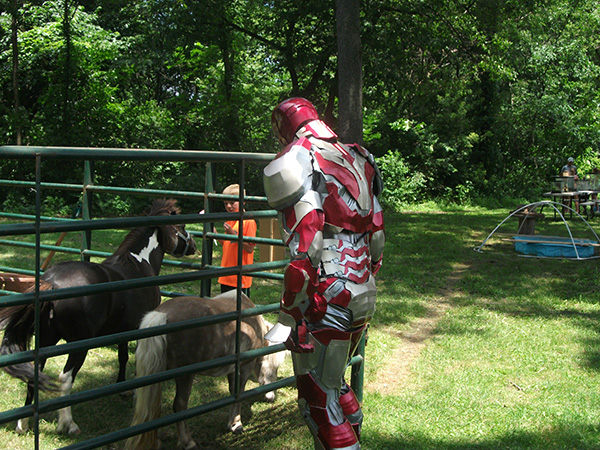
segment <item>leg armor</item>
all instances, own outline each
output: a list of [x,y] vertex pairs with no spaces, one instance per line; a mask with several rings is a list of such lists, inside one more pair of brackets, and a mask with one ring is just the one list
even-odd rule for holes
[[309,333],[309,342],[315,346],[315,353],[293,353],[294,370],[296,374],[299,406],[305,420],[315,440],[315,448],[327,450],[360,450],[359,440],[362,415],[360,406],[353,392],[343,379],[344,373],[351,354],[354,350],[366,327],[362,327],[354,332],[347,332],[331,329],[322,329]]
[[348,384],[344,383],[339,400],[341,407],[346,418],[350,423],[359,441],[360,441],[360,437],[363,415],[361,407],[353,391]]

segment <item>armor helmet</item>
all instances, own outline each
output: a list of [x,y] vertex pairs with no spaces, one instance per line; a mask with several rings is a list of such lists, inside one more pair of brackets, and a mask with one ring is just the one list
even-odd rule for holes
[[319,119],[316,109],[310,101],[300,97],[293,97],[282,102],[272,111],[272,128],[275,135],[282,145],[286,145],[292,142],[296,133],[302,126],[308,122]]

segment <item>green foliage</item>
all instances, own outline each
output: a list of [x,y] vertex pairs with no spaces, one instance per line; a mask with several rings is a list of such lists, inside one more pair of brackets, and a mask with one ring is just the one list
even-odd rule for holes
[[593,169],[600,168],[600,153],[596,150],[588,146],[575,160],[575,165],[577,166],[579,174],[583,175],[592,173]]
[[413,173],[398,151],[389,151],[387,154],[376,159],[379,168],[383,179],[383,191],[380,197],[380,201],[383,207],[387,210],[398,211],[402,205],[417,202],[426,185],[424,176],[420,173]]
[[[561,0],[545,2],[476,2],[467,13],[458,2],[429,1],[411,5],[412,14],[405,14],[404,2],[366,2],[365,41],[369,50],[365,52],[365,97],[369,106],[367,127],[377,139],[367,143],[378,156],[389,148],[398,149],[413,164],[429,165],[432,171],[417,166],[428,178],[428,197],[455,195],[459,197],[503,196],[506,188],[533,199],[540,198],[540,184],[549,182],[568,155],[579,156],[587,148],[598,149],[600,142],[597,100],[598,56],[596,51],[599,25],[595,12],[595,2],[582,2],[576,10]],[[416,145],[390,126],[399,117],[424,126],[438,148],[454,152],[446,162],[455,169],[446,174],[434,169],[439,155],[435,147]],[[511,184],[503,181],[513,177]],[[521,187],[525,179],[525,192]]]
[[147,198],[146,200],[132,196],[116,195],[108,198],[100,196],[95,196],[93,203],[94,207],[94,215],[100,217],[113,216],[120,217],[134,215],[139,215],[147,203]]
[[[38,145],[164,148],[275,152],[278,148],[270,132],[270,112],[280,99],[292,95],[304,95],[313,101],[328,123],[336,129],[337,79],[335,12],[331,2],[217,2],[183,2],[104,0],[77,3],[60,1],[0,2],[0,142],[14,145],[18,129],[26,145]],[[377,158],[391,150],[399,153],[411,172],[422,174],[418,199],[471,202],[480,198],[518,196],[536,200],[569,155],[576,157],[580,170],[587,171],[600,162],[599,56],[600,28],[595,0],[581,0],[575,8],[568,0],[472,2],[470,9],[456,1],[425,0],[419,2],[372,0],[361,2],[364,117],[364,141]],[[195,176],[192,170],[166,168],[153,172],[155,185],[186,184],[172,177]],[[19,108],[15,106],[12,75],[13,51],[11,30],[17,24]],[[21,163],[0,161],[0,176],[29,173]],[[56,179],[75,172],[75,165],[46,167]],[[103,178],[127,178],[119,166],[109,164]],[[249,176],[252,192],[262,191],[259,175]],[[226,184],[234,172],[217,173],[217,184]],[[8,198],[0,191],[0,202]]]
[[66,204],[64,198],[60,197],[52,196],[47,196],[42,203],[41,215],[44,215],[54,217],[71,217],[74,212],[74,205]]

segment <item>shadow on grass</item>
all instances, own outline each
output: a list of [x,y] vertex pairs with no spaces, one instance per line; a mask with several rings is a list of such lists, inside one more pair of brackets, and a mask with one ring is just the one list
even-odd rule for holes
[[[264,443],[290,431],[304,426],[296,405],[296,392],[294,388],[283,388],[278,391],[278,397],[275,403],[265,403],[258,400],[243,401],[241,414],[245,432],[240,435],[231,434],[227,428],[229,407],[195,417],[186,421],[194,438],[201,448],[212,449],[262,449]],[[47,423],[42,432],[60,442],[60,447],[82,442],[98,436],[125,428],[130,424],[133,414],[133,396],[112,395],[72,406],[73,419],[81,427],[81,434],[72,436],[59,435],[56,431],[58,412],[54,411],[43,415],[42,419]],[[73,389],[73,393],[81,392],[114,383],[118,367],[115,349],[95,349],[82,368],[76,379]],[[192,407],[224,398],[229,396],[227,377],[213,377],[196,375],[189,404]],[[172,406],[175,393],[175,384],[173,380],[162,383],[161,417],[172,413]],[[159,435],[165,449],[177,449],[177,426],[173,424],[159,429]],[[134,357],[128,362],[127,379],[134,378]],[[3,432],[14,433],[15,422],[2,425]],[[124,447],[124,440],[102,448],[111,449],[119,449]],[[16,379],[11,381],[22,390],[24,402],[25,384]],[[57,393],[44,395],[43,399],[58,397]],[[250,389],[258,385],[250,380],[246,388]],[[33,436],[31,432],[23,437],[23,442]],[[53,368],[53,376],[57,375],[57,369]],[[274,421],[280,425],[272,426]],[[292,424],[284,427],[283,423]]]
[[363,442],[363,450],[379,449],[384,450],[509,450],[563,450],[567,449],[576,450],[594,450],[598,448],[596,444],[586,442],[585,436],[597,435],[600,427],[594,426],[583,427],[565,423],[562,427],[532,433],[516,430],[494,439],[456,442],[450,438],[437,440],[425,435],[403,437],[401,427],[398,431],[399,436],[390,438],[373,436],[367,442]]
[[[593,337],[582,338],[587,368],[600,371],[600,311],[596,306],[600,304],[600,259],[578,261],[548,258],[544,259],[518,256],[511,243],[496,240],[479,252],[473,251],[507,215],[501,212],[487,213],[452,212],[442,214],[403,214],[386,216],[386,243],[384,264],[378,276],[378,303],[372,326],[399,325],[426,315],[428,303],[433,299],[443,297],[449,289],[452,293],[452,302],[458,306],[474,306],[511,316],[535,316],[540,318],[572,320],[579,327],[591,332]],[[537,233],[548,235],[564,235],[566,228],[562,222],[548,220],[538,223]],[[517,220],[506,223],[500,230],[510,235],[516,232]],[[588,230],[571,223],[573,233],[576,238]],[[457,270],[461,271],[455,281],[450,281]]]
[[458,286],[463,294],[454,300],[455,304],[463,306],[471,305],[509,316],[566,320],[589,333],[582,333],[581,343],[585,353],[586,366],[596,371],[600,370],[600,291],[598,285],[600,260],[579,261],[527,258],[512,255],[477,254],[471,258],[470,270],[462,278]]
[[[244,426],[244,434],[236,435],[228,431],[227,426],[229,408],[213,411],[186,421],[194,438],[201,448],[214,449],[262,449],[264,443],[277,438],[281,435],[304,426],[296,406],[294,388],[284,388],[279,391],[279,396],[275,403],[265,403],[258,401],[243,401],[242,406],[242,419]],[[125,428],[129,425],[133,414],[133,399],[114,395],[72,406],[74,420],[81,427],[81,434],[71,436],[59,435],[56,430],[58,413],[56,411],[45,414],[41,417],[45,424],[40,427],[40,433],[46,434],[45,438],[57,442],[56,448],[79,443],[98,436]],[[211,377],[198,377],[190,403],[190,407],[216,400],[229,395],[226,384]],[[177,426],[173,424],[159,429],[159,435],[165,449],[177,449]],[[174,383],[167,382],[163,391],[162,402],[162,416],[170,414],[174,395]],[[12,422],[1,425],[2,432],[11,435],[23,443],[21,448],[28,448],[33,436],[32,431],[18,437],[14,431],[16,423]],[[106,383],[89,373],[81,377],[83,381],[76,386],[76,392],[94,388]],[[124,447],[124,440],[101,448],[119,449]]]
[[[500,213],[488,215],[454,212],[443,214],[392,214],[386,216],[387,241],[383,266],[377,277],[379,295],[373,327],[397,326],[426,315],[430,300],[445,295],[455,270],[461,271],[451,288],[454,294],[451,301],[458,306],[474,306],[510,316],[557,318],[576,321],[577,326],[592,332],[586,341],[585,365],[594,370],[600,370],[600,314],[594,306],[600,304],[599,279],[599,261],[572,261],[526,258],[517,256],[509,244],[494,244],[492,250],[479,253],[473,251],[505,215]],[[272,405],[243,404],[242,417],[245,427],[244,435],[234,436],[226,431],[227,409],[215,411],[188,421],[195,440],[202,449],[263,449],[266,442],[284,440],[286,436],[307,432],[296,406],[294,389],[285,389],[285,395]],[[426,435],[405,436],[399,423],[398,434],[391,436],[372,434],[365,436],[364,450],[435,449],[443,450],[542,449],[593,449],[598,448],[586,442],[585,435],[598,434],[598,427],[566,424],[534,433],[515,431],[488,441],[457,441],[450,438],[438,440]],[[83,430],[82,436],[69,438],[70,443],[79,442],[101,434],[126,427],[130,422],[133,408],[131,399],[112,396],[74,407],[74,418]],[[75,391],[81,391],[112,383],[116,377],[117,358],[109,355],[99,362],[86,361],[75,383]],[[227,395],[226,381],[200,376],[194,388],[197,396],[190,404],[201,404]],[[159,430],[164,448],[175,448],[177,439],[176,427],[172,425]],[[264,286],[253,291],[253,301],[262,303],[257,297],[279,298],[281,285],[275,285],[273,294]],[[173,387],[166,386],[162,402],[164,414],[170,412],[173,398]],[[447,327],[442,332],[460,334],[474,331]],[[94,366],[100,364],[111,367],[107,372],[96,372]],[[571,307],[569,301],[587,304],[589,308]],[[128,380],[133,376],[133,356],[128,367]],[[12,431],[14,423],[3,427]],[[116,443],[114,448],[122,448],[122,443]]]

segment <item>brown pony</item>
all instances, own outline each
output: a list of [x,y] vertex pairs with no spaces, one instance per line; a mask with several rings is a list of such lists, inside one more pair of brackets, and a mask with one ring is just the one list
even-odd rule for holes
[[[139,377],[200,362],[235,354],[235,341],[236,325],[235,320],[213,325],[193,328],[139,340],[136,352],[136,373]],[[231,312],[236,310],[236,291],[230,291],[213,298],[187,297],[179,297],[164,302],[152,312],[146,314],[139,329],[196,318]],[[243,392],[247,380],[254,374],[261,386],[276,381],[278,368],[285,355],[284,351],[249,360],[240,363],[240,387]],[[161,384],[157,383],[137,389],[132,426],[155,419],[160,416],[161,400]],[[263,337],[270,327],[260,315],[242,319],[240,346],[241,352],[263,347],[269,344]],[[195,374],[193,373],[176,378],[176,394],[173,404],[174,412],[186,410]],[[128,439],[126,449],[145,450],[161,448],[156,429]],[[203,371],[199,374],[217,377],[227,375],[231,394],[234,395],[235,364]],[[241,403],[231,404],[228,425],[229,430],[235,433],[243,432],[241,420]],[[197,445],[193,440],[184,421],[177,423],[179,438],[179,446],[186,450],[197,449]],[[256,306],[242,293],[242,308],[247,309]],[[274,391],[266,394],[266,401],[273,401],[275,397]]]

